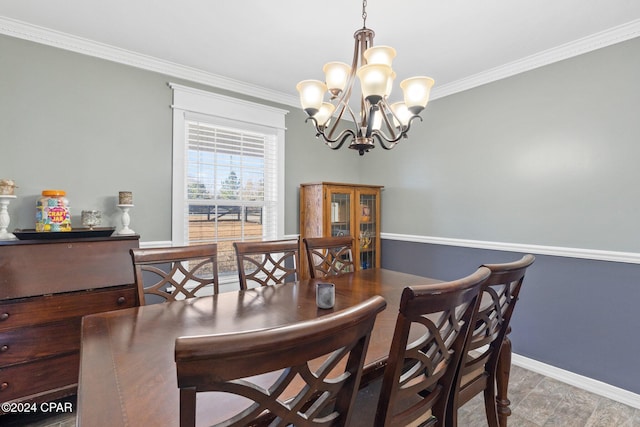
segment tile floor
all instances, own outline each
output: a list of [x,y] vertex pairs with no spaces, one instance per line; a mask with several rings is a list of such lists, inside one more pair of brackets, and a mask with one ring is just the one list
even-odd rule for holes
[[[585,391],[533,372],[514,366],[511,373],[509,392],[512,412],[508,422],[510,427],[626,427],[640,427],[640,409],[636,409]],[[0,425],[8,427],[75,427],[75,415],[61,414],[43,418],[30,418],[10,416],[0,417]],[[477,396],[459,410],[459,427],[487,427],[482,396]]]
[[[538,426],[553,427],[640,427],[640,410],[608,399],[513,365],[509,383],[509,397],[511,404],[512,415],[508,418],[508,426],[513,427],[534,427]],[[487,427],[482,396],[477,396],[459,409],[459,427]]]

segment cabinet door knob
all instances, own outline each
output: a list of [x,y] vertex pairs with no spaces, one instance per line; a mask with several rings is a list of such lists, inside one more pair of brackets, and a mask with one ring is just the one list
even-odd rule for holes
[[9,387],[9,384],[6,382],[4,382],[0,384],[0,391],[5,390]]
[[124,296],[120,296],[117,300],[117,304],[119,305],[123,305],[126,301],[126,298]]
[[7,345],[2,345],[0,348],[0,352],[5,352],[9,350],[9,346]]
[[3,321],[8,319],[10,315],[8,315],[10,314],[6,312],[1,314],[0,315],[0,321]]

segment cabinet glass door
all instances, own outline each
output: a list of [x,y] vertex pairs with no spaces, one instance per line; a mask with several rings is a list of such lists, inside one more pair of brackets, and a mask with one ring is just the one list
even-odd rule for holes
[[376,216],[377,212],[376,195],[372,194],[361,193],[359,196],[359,207],[357,211],[359,222],[359,239],[360,269],[376,268],[376,250],[377,244],[376,240],[377,232],[377,220]]
[[351,235],[351,193],[345,193],[331,192],[330,216],[331,236],[347,236]]

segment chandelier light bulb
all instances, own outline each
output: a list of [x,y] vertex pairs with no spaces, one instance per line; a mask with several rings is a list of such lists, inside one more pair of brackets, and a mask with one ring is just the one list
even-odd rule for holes
[[404,101],[410,111],[414,114],[419,114],[426,106],[429,100],[430,92],[431,87],[434,85],[434,80],[430,77],[414,77],[406,79],[400,83],[400,87],[402,88],[404,95]]
[[324,94],[327,90],[327,86],[322,82],[318,80],[305,80],[298,83],[296,87],[300,95],[300,99],[303,110],[310,116],[314,116],[320,109],[322,105]]
[[409,110],[407,106],[404,102],[398,102],[391,105],[390,107],[395,116],[393,119],[394,126],[398,128],[405,126],[407,126],[412,116],[412,114]]
[[387,82],[387,87],[385,91],[385,98],[387,98],[390,96],[393,86],[394,81],[396,77],[396,74],[393,70],[392,73]]
[[392,66],[392,62],[396,55],[396,52],[394,48],[387,46],[372,46],[365,51],[363,55],[366,60],[367,64],[382,64],[387,65],[390,67]]
[[383,98],[387,91],[388,83],[392,75],[393,71],[390,66],[382,64],[369,64],[361,67],[357,70],[357,75],[360,80],[362,93],[363,96],[370,104],[375,105]]
[[347,64],[342,62],[330,62],[324,65],[323,70],[327,87],[330,93],[334,96],[336,96],[345,89],[351,71],[351,67]]
[[382,126],[382,115],[383,113],[379,110],[375,110],[377,111],[372,112],[372,129],[375,130],[380,130]]
[[330,119],[336,108],[334,105],[328,102],[323,102],[318,112],[314,117],[319,125],[324,127],[328,126]]

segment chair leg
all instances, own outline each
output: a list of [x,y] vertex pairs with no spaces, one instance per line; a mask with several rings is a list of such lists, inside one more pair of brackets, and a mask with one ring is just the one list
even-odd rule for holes
[[458,397],[454,394],[449,398],[446,410],[444,422],[440,424],[450,427],[457,427],[458,403]]
[[487,421],[489,427],[499,427],[498,415],[496,401],[496,377],[491,374],[487,380],[487,385],[484,391],[484,400],[485,410]]
[[510,340],[508,336],[505,336],[499,354],[496,371],[496,381],[497,389],[496,398],[498,418],[500,427],[507,427],[507,417],[511,415],[510,402],[507,396],[509,378],[510,374],[512,348]]
[[436,403],[432,408],[432,416],[428,419],[419,424],[420,427],[435,426],[444,426],[449,424],[447,421],[448,402],[452,400],[445,395],[440,397]]

